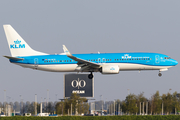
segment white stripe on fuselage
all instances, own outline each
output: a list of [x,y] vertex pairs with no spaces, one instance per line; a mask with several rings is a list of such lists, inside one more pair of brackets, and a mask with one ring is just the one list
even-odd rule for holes
[[[76,69],[78,65],[76,64],[64,64],[48,65],[39,65],[35,66],[34,64],[25,64],[15,63],[13,64],[19,65],[26,68],[30,68],[44,71],[57,72],[79,72]],[[120,71],[124,71],[139,70],[154,70],[167,69],[173,67],[171,66],[155,66],[145,65],[139,64],[123,63],[105,63],[105,65],[118,65],[120,70]],[[82,71],[85,72],[89,72],[87,71]],[[93,72],[97,72],[99,71],[95,71]]]

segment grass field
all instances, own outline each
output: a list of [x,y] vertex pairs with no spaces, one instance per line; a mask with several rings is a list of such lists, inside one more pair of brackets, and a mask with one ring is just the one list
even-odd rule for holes
[[159,115],[155,116],[156,115],[150,116],[137,116],[131,115],[133,116],[68,116],[52,117],[25,117],[21,116],[9,117],[0,117],[0,120],[180,120],[180,115],[162,115],[164,116]]

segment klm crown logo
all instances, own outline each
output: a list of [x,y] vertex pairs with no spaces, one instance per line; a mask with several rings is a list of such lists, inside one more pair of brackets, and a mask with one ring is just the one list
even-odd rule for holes
[[109,69],[111,70],[115,70],[115,68],[113,67],[111,68]]
[[130,58],[132,57],[128,55],[130,54],[123,54],[125,55],[121,57],[126,59],[128,58]]
[[25,44],[21,44],[21,43],[22,42],[17,39],[18,40],[14,41],[14,44],[10,44],[10,49],[25,48]]
[[19,40],[13,42],[16,44],[20,44],[21,42],[22,41],[17,41]]

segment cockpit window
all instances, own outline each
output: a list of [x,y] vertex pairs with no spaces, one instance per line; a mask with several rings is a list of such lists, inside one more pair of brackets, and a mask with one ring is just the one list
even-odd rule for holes
[[164,57],[164,59],[172,59],[169,57]]

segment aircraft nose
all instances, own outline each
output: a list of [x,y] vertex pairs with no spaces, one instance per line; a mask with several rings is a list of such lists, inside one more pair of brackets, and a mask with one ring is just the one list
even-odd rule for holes
[[177,65],[178,63],[175,59],[174,61],[174,65]]

